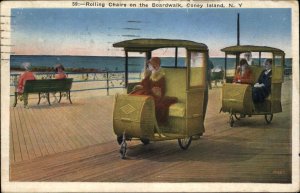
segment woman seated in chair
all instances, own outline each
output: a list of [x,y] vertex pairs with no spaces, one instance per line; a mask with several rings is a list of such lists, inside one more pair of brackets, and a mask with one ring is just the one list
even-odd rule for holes
[[253,102],[257,103],[260,102],[264,102],[265,98],[267,98],[271,92],[271,87],[272,69],[272,59],[267,59],[264,63],[265,70],[260,74],[258,81],[254,86],[252,92],[252,94]]
[[149,67],[147,68],[145,72],[145,76],[140,85],[136,86],[133,92],[129,93],[132,95],[149,95],[153,97],[154,99],[155,104],[156,118],[159,124],[160,123],[165,124],[167,121],[168,116],[169,106],[177,102],[177,98],[175,97],[169,97],[165,96],[165,74],[161,68],[160,67],[161,62],[159,57],[152,57],[147,63]]
[[253,75],[251,69],[250,69],[246,59],[242,59],[241,58],[240,63],[234,78],[233,81],[234,83],[249,84],[253,84]]

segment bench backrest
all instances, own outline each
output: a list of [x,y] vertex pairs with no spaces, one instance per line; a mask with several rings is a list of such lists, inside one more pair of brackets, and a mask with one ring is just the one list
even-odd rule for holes
[[24,87],[24,92],[27,93],[49,92],[57,92],[70,91],[72,85],[73,79],[71,78],[67,78],[65,79],[53,79],[35,80],[27,80]]
[[170,96],[177,97],[179,102],[185,102],[186,100],[186,68],[163,68],[164,72],[165,72],[166,86],[166,96]]

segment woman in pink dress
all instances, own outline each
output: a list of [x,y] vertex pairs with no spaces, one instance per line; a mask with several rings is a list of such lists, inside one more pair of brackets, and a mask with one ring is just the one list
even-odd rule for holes
[[[170,105],[175,103],[178,101],[176,97],[173,97],[165,96],[166,87],[165,86],[165,75],[164,71],[160,68],[160,64],[161,64],[160,58],[156,57],[152,57],[148,62],[148,67],[149,65],[148,71],[145,72],[145,78],[142,80],[141,85],[138,86],[136,90],[131,93],[133,95],[149,95],[153,97],[154,99],[155,104],[156,118],[158,122],[158,123],[165,124],[167,123],[167,120],[169,111],[169,107]],[[151,71],[151,73],[147,73],[147,72]]]
[[23,63],[22,65],[25,70],[26,71],[22,73],[19,78],[17,87],[17,91],[19,94],[23,94],[24,88],[24,86],[27,80],[34,80],[36,79],[33,72],[31,72],[31,64],[28,62]]
[[24,87],[27,80],[34,80],[36,79],[33,72],[31,72],[31,64],[28,62],[26,62],[22,64],[22,65],[25,70],[20,76],[18,82],[17,89],[16,87],[16,92],[15,94],[19,96],[15,99],[15,103],[14,105],[15,107],[18,99],[22,101],[23,99],[24,101],[24,107],[27,108],[28,108],[28,95],[27,93],[23,93],[24,91]]

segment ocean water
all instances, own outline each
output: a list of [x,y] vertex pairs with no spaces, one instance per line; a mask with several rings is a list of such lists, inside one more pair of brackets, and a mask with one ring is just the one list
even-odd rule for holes
[[[29,62],[35,67],[52,67],[58,63],[64,64],[65,68],[73,68],[96,69],[102,71],[125,71],[125,57],[94,56],[55,56],[33,55],[11,55],[10,60],[11,67],[20,67],[23,62]],[[129,71],[138,72],[142,71],[145,59],[141,57],[131,57],[129,60]],[[224,58],[210,58],[215,68],[219,68],[224,67],[225,62]],[[174,58],[170,57],[164,57],[166,58],[161,58],[162,66],[174,66]],[[228,68],[234,68],[235,59],[230,58],[227,64]],[[292,58],[287,58],[285,62],[287,68],[292,66]],[[178,58],[178,66],[184,66],[185,60],[184,58]]]

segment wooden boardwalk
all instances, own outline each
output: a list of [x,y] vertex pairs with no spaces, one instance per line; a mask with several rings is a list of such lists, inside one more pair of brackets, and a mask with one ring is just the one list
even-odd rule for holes
[[291,81],[285,81],[282,93],[283,103],[283,113],[275,114],[271,124],[266,124],[263,116],[254,116],[237,121],[233,128],[229,127],[228,120],[228,114],[218,113],[220,108],[220,88],[215,88],[210,91],[208,109],[205,125],[206,131],[203,137],[199,140],[194,140],[188,150],[184,151],[180,149],[176,140],[155,142],[145,146],[138,141],[128,142],[128,148],[127,159],[123,160],[119,158],[119,147],[112,129],[112,112],[113,96],[105,97],[73,99],[74,104],[70,104],[66,101],[60,104],[38,106],[32,103],[29,109],[24,109],[21,105],[10,109],[10,181],[57,181],[124,182],[228,182],[291,183]]

